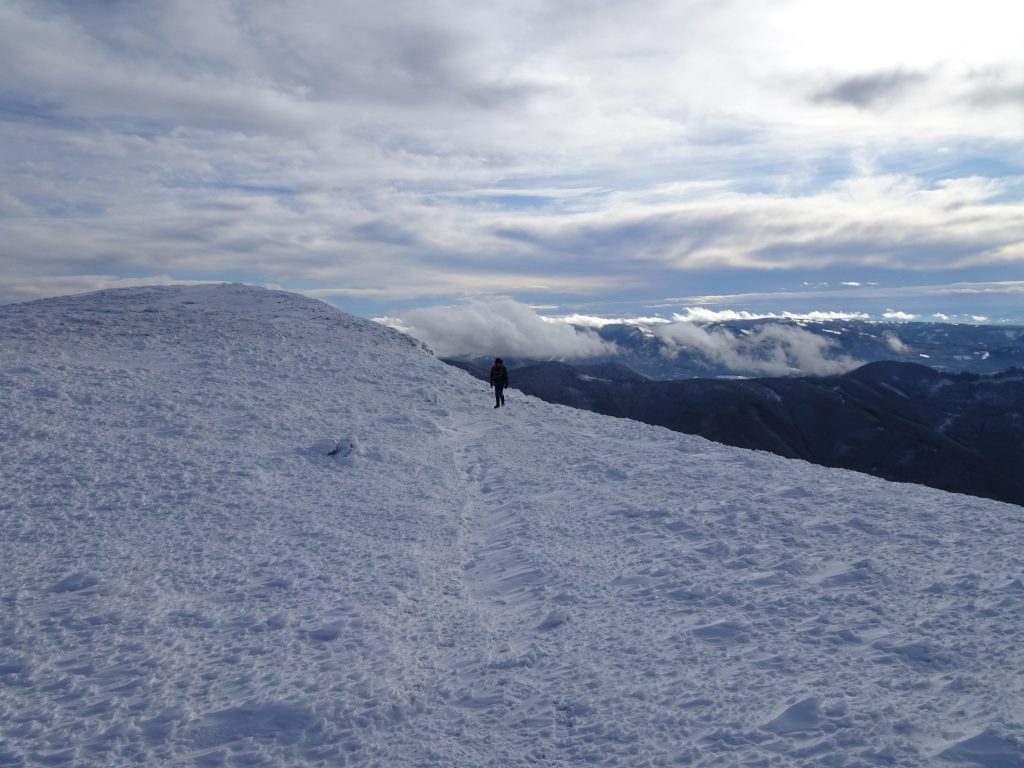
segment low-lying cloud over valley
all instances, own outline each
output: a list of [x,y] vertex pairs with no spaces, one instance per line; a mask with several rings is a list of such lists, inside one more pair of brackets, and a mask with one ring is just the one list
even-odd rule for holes
[[[829,337],[792,324],[765,323],[741,330],[709,324],[714,314],[696,309],[668,318],[629,318],[609,319],[581,316],[543,317],[526,305],[501,297],[488,300],[470,300],[454,306],[428,308],[411,311],[398,318],[379,319],[423,341],[440,356],[468,358],[502,356],[541,360],[591,361],[595,359],[614,360],[625,352],[615,342],[599,337],[597,329],[614,323],[636,327],[659,343],[659,354],[669,359],[680,355],[695,356],[740,375],[827,375],[845,372],[863,363],[836,350],[837,343]],[[714,320],[739,319],[742,313],[723,313]],[[836,320],[842,313],[815,313],[819,318],[827,314]]]
[[563,322],[547,320],[527,306],[507,298],[495,298],[487,300],[469,300],[456,306],[427,308],[407,312],[399,319],[381,318],[385,322],[421,340],[441,356],[476,356],[501,355],[544,359],[591,358],[615,353],[614,345],[601,339],[591,331]]

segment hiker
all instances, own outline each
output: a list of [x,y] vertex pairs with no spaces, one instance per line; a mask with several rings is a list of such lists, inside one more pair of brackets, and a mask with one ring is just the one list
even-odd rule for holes
[[497,408],[505,405],[505,400],[503,391],[508,385],[509,381],[508,372],[503,363],[502,358],[496,358],[490,373],[489,381],[494,390],[496,401],[494,408]]

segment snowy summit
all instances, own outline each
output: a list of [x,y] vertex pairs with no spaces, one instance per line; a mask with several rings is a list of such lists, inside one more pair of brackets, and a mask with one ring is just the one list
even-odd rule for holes
[[510,390],[506,409],[495,409],[488,388],[399,333],[302,296],[234,285],[119,290],[0,307],[0,521],[0,639],[0,765],[398,766],[989,766],[1024,766],[1024,520],[1019,507],[818,467],[542,402]]

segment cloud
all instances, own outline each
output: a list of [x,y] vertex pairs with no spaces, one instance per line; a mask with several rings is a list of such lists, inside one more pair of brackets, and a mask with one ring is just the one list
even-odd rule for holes
[[475,355],[521,357],[544,359],[585,358],[614,353],[615,347],[587,330],[579,330],[564,323],[547,321],[525,305],[507,298],[496,297],[488,299],[472,299],[455,306],[425,308],[406,312],[399,318],[380,318],[383,322],[404,331],[424,342],[440,356],[470,356]]
[[575,313],[566,315],[547,315],[543,318],[549,322],[561,322],[571,325],[587,328],[601,328],[608,325],[621,324],[629,324],[644,327],[651,325],[665,324],[672,321],[665,318],[659,317],[605,317]]
[[992,109],[1003,107],[1018,109],[1024,106],[1024,68],[1019,64],[1015,66],[993,66],[971,73],[971,87],[968,92],[967,101],[974,106]]
[[692,303],[700,305],[734,305],[755,302],[784,302],[788,300],[810,300],[824,303],[830,300],[853,297],[871,300],[913,297],[924,298],[992,295],[1014,298],[1024,293],[1024,281],[1008,280],[1009,281],[965,282],[888,286],[871,285],[854,291],[846,290],[819,289],[808,291],[794,291],[760,292],[713,295],[696,295],[667,298],[655,306],[661,307]]
[[857,319],[868,319],[870,315],[860,312],[825,311],[813,311],[801,313],[791,312],[760,312],[729,310],[714,310],[703,307],[685,307],[682,313],[674,313],[673,317],[677,322],[699,323],[703,324],[741,320],[772,319],[783,319],[797,321],[827,321]]
[[[694,295],[670,297],[649,304],[650,309],[679,313],[678,307],[694,307],[709,311],[744,312],[753,317],[788,317],[795,320],[842,320],[846,315],[854,319],[870,319],[887,320],[885,313],[897,311],[919,318],[972,323],[974,315],[993,318],[994,322],[1020,324],[1024,321],[1022,297],[1024,293],[1024,281],[1008,280],[1004,281],[920,284],[911,282],[883,285],[868,283],[859,288],[834,288],[818,286],[805,289],[710,295]],[[822,306],[834,308],[816,316]]]
[[927,82],[928,76],[923,73],[896,70],[866,75],[862,75],[846,78],[819,90],[811,99],[816,102],[831,102],[853,106],[862,109],[878,107],[893,102],[912,87]]
[[572,261],[582,257],[598,263],[626,259],[682,271],[724,267],[764,270],[870,265],[875,268],[914,269],[965,267],[1016,259],[1024,238],[1024,204],[989,204],[1004,190],[1000,182],[978,178],[947,180],[931,186],[912,178],[895,176],[865,176],[843,180],[807,195],[744,193],[733,190],[710,191],[699,198],[656,204],[641,204],[624,197],[606,200],[600,210],[561,216],[521,215],[493,229],[495,236],[533,250]]
[[[601,339],[588,329],[602,325],[603,318],[574,316],[542,317],[527,306],[505,298],[468,300],[457,306],[435,307],[410,311],[397,318],[378,319],[423,341],[441,356],[501,355],[539,359],[575,359],[622,354],[617,346]],[[709,327],[692,319],[637,318],[632,320],[617,319],[606,322],[626,322],[644,327],[663,344],[662,354],[671,358],[681,353],[697,355],[742,375],[830,375],[850,370],[863,363],[847,355],[836,355],[834,340],[796,326],[768,323],[738,334],[724,327]],[[585,327],[569,324],[580,319]]]
[[832,355],[837,343],[833,340],[798,327],[766,323],[744,334],[737,334],[725,328],[708,328],[692,322],[680,322],[655,328],[654,332],[665,344],[664,355],[671,356],[696,353],[739,374],[778,376],[798,374],[823,376],[843,373],[859,366],[863,363],[848,355]]
[[86,275],[51,277],[39,276],[10,278],[0,291],[0,304],[29,300],[44,296],[68,295],[106,289],[178,284],[192,285],[218,281],[179,280],[167,275],[155,275],[133,278],[122,278],[100,275]]
[[827,10],[811,1],[711,3],[649,2],[641,16],[616,3],[485,3],[453,13],[443,0],[396,0],[381,6],[350,0],[171,0],[156,4],[23,0],[0,4],[0,281],[35,277],[40,290],[68,281],[165,273],[180,279],[248,279],[379,302],[483,292],[560,302],[563,296],[680,292],[696,272],[772,274],[856,266],[864,276],[883,270],[956,270],[965,281],[979,265],[1008,276],[1024,262],[1021,191],[1011,159],[1019,155],[1019,26],[1002,0],[929,6],[926,28],[920,13],[880,0]]
[[887,320],[892,320],[906,322],[915,320],[917,316],[913,314],[897,310],[893,310],[889,309],[882,315]]
[[883,338],[887,346],[894,352],[901,354],[907,354],[912,351],[899,337],[895,332],[887,331],[883,334]]

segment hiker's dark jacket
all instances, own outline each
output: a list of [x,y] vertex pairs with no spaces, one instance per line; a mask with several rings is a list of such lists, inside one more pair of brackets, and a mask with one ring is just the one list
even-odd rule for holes
[[508,372],[504,365],[496,365],[491,368],[489,381],[492,386],[506,388],[509,382]]

